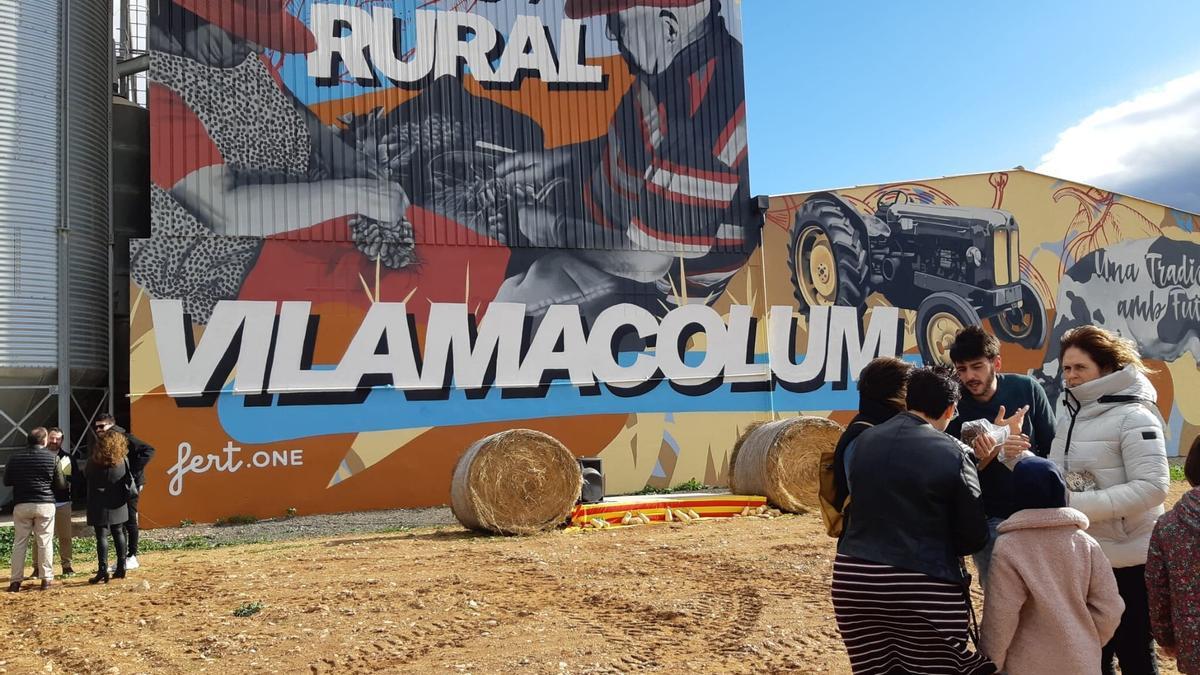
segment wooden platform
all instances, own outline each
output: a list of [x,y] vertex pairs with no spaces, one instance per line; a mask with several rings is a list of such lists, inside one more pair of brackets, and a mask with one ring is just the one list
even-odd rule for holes
[[571,526],[582,526],[595,518],[602,518],[611,525],[620,525],[625,513],[644,514],[654,522],[664,522],[667,508],[693,510],[703,518],[728,518],[740,513],[747,507],[756,508],[766,503],[765,497],[754,495],[735,495],[717,492],[695,492],[657,495],[634,495],[607,497],[602,503],[577,506],[570,517]]

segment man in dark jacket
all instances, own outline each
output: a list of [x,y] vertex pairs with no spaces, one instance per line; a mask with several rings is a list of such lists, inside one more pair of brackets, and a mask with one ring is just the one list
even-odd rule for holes
[[[962,425],[966,422],[982,419],[999,424],[1009,424],[1020,429],[1021,433],[1012,433],[1003,446],[1003,452],[1012,456],[1028,448],[1041,457],[1048,456],[1055,434],[1053,409],[1041,385],[1031,377],[1001,372],[1000,341],[977,326],[968,326],[958,332],[949,352],[963,391],[956,418],[946,430],[950,435],[961,438]],[[992,548],[997,537],[999,524],[1018,510],[1011,471],[1002,461],[993,461],[1001,449],[997,447],[990,453],[977,452],[979,477],[985,511],[989,521],[990,535],[988,545],[974,556],[981,586],[986,584]]]
[[838,547],[839,554],[892,566],[952,582],[962,581],[960,557],[982,549],[989,538],[974,461],[965,445],[943,432],[954,416],[959,395],[957,385],[949,375],[922,368],[911,373],[905,397],[908,411],[862,432],[847,454],[848,480],[852,496],[851,513]]
[[128,519],[124,524],[128,546],[126,570],[138,569],[139,565],[137,558],[139,532],[138,519],[138,507],[139,497],[145,482],[145,469],[155,453],[155,449],[124,429],[115,425],[115,418],[110,414],[105,413],[97,417],[94,428],[97,435],[112,428],[126,436],[128,445],[128,460],[138,488],[139,496],[133,496],[128,503]]
[[[59,544],[59,554],[63,576],[74,575],[72,564],[73,558],[73,535],[72,506],[76,483],[75,476],[78,472],[73,454],[62,445],[63,434],[60,428],[53,427],[48,430],[46,450],[54,456],[64,479],[62,484],[54,486],[55,506],[54,534]],[[35,569],[39,566],[38,556],[42,554],[42,549],[35,548]]]
[[859,411],[840,438],[835,450],[833,471],[836,490],[833,506],[845,515],[844,507],[849,494],[846,478],[845,463],[845,450],[865,430],[885,422],[904,410],[907,380],[913,365],[894,357],[879,357],[867,364],[859,374],[857,385],[860,400]]
[[52,586],[52,536],[55,514],[55,488],[65,486],[65,478],[58,469],[55,456],[46,450],[48,431],[41,426],[29,432],[27,449],[13,456],[5,468],[4,484],[13,488],[15,505],[13,510],[14,532],[9,592],[16,592],[20,589],[30,536],[37,536],[37,546],[46,553],[41,557],[39,573],[42,591]]

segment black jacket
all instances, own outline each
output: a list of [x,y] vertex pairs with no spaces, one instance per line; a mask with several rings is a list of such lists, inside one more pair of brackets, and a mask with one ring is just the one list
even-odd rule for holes
[[126,470],[124,462],[111,467],[103,467],[90,460],[86,465],[87,489],[87,524],[91,526],[107,526],[123,523],[128,520],[128,509],[127,504],[129,497],[125,484]]
[[900,411],[884,403],[860,397],[859,412],[853,419],[840,438],[835,449],[834,467],[835,496],[833,506],[841,512],[849,493],[846,477],[844,460],[845,450],[862,432],[871,427],[885,422],[895,416]]
[[145,483],[145,468],[151,460],[155,452],[154,448],[119,426],[113,426],[112,429],[124,434],[127,438],[128,452],[128,460],[138,486],[142,487]]
[[955,583],[962,579],[959,557],[981,550],[987,542],[989,534],[974,463],[963,444],[910,413],[902,413],[884,423],[861,432],[850,456],[848,481],[854,498],[847,508],[851,515],[837,549],[839,553],[920,573]]
[[4,476],[4,485],[13,487],[13,504],[34,503],[54,503],[56,499],[54,491],[56,487],[61,488],[65,483],[65,478],[58,468],[55,455],[44,447],[30,447],[12,456],[6,466]]

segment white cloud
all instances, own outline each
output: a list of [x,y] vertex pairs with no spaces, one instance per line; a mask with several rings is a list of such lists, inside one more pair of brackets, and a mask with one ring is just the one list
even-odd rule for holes
[[1193,212],[1200,212],[1200,70],[1110,107],[1100,109],[1060,134],[1055,147],[1043,156],[1037,171],[1054,176],[1085,183],[1173,206]]

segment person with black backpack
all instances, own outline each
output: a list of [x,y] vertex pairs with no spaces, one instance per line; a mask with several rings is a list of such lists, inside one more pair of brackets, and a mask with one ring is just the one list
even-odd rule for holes
[[125,562],[125,568],[129,570],[137,569],[140,565],[137,559],[139,536],[139,499],[145,484],[145,469],[155,453],[155,449],[120,426],[116,426],[114,417],[109,414],[102,414],[96,418],[94,429],[97,435],[113,430],[125,437],[128,453],[128,465],[133,476],[136,487],[127,504],[128,517],[123,526],[128,546],[128,558]]

